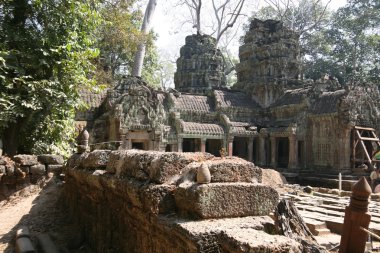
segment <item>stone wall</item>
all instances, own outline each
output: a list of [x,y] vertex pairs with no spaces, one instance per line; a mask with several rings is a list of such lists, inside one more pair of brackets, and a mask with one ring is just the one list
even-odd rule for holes
[[63,157],[58,155],[51,155],[48,154],[44,155],[17,155],[11,158],[4,156],[0,156],[0,201],[5,199],[15,192],[33,185],[42,186],[46,177],[47,176],[51,176],[55,174],[60,174],[62,170],[64,161]]
[[[237,158],[216,158],[206,153],[183,153],[128,150],[111,151],[107,150],[97,150],[90,153],[74,154],[67,162],[64,197],[69,210],[70,218],[78,224],[87,243],[97,252],[249,252],[303,252],[302,245],[292,239],[276,234],[273,220],[269,216],[279,200],[279,195],[275,189],[263,181],[262,169],[247,161]],[[210,183],[200,184],[198,171],[201,168],[210,170]]]

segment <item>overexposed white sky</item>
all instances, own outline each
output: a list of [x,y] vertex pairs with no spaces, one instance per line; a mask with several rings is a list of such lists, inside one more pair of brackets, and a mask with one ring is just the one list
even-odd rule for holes
[[[174,61],[179,55],[179,48],[184,45],[186,36],[195,32],[195,29],[192,29],[192,24],[184,22],[189,15],[188,11],[184,6],[180,7],[176,7],[175,3],[180,1],[176,0],[158,0],[158,4],[155,11],[153,19],[153,29],[158,34],[158,38],[156,44],[158,48],[160,55],[167,59],[168,58]],[[245,11],[248,15],[254,10],[256,10],[261,3],[256,0],[248,0],[245,7]],[[332,9],[338,9],[346,4],[346,0],[331,0],[329,7]],[[230,45],[231,51],[233,54],[237,54],[238,50],[238,42],[236,41]],[[208,15],[204,15],[206,19]],[[247,22],[245,19],[243,22]],[[242,29],[240,26],[238,29]]]

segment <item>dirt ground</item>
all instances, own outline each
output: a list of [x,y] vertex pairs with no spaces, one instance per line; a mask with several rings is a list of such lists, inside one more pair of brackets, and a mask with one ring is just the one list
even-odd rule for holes
[[[46,185],[42,188],[37,189],[30,187],[18,192],[6,201],[0,201],[0,252],[9,253],[14,253],[14,241],[16,230],[23,225],[28,226],[32,235],[32,241],[40,233],[48,233],[59,247],[65,252],[87,252],[86,247],[81,245],[82,241],[78,233],[75,232],[75,227],[67,217],[67,210],[63,204],[62,197],[63,184],[58,178],[54,177],[46,180]],[[70,251],[67,250],[67,247],[72,248]],[[76,248],[81,250],[72,250]]]

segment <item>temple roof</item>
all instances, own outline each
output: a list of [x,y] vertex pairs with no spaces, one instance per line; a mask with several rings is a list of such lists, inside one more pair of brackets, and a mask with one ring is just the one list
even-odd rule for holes
[[190,134],[209,135],[224,135],[224,130],[222,126],[217,124],[209,124],[203,123],[187,122],[181,121],[181,125],[183,133]]
[[328,114],[332,113],[337,112],[338,108],[338,103],[342,97],[346,94],[344,90],[337,90],[339,91],[331,92],[325,92],[311,105],[310,112],[316,114]]
[[210,98],[206,96],[198,95],[181,94],[181,96],[177,97],[174,96],[175,99],[174,104],[175,102],[175,107],[180,110],[192,111],[196,111],[207,112],[213,111],[212,104],[212,102]]
[[88,108],[80,111],[77,111],[75,118],[75,120],[89,120],[93,118],[93,115],[96,109],[100,107],[101,104],[106,96],[107,92],[107,89],[104,90],[98,93],[83,89],[79,93],[81,100],[86,104]]
[[260,105],[250,98],[249,96],[242,92],[231,91],[221,90],[215,90],[214,92],[218,106],[223,107],[234,107],[255,108],[260,108]]
[[302,103],[302,102],[307,95],[309,91],[309,89],[305,89],[301,88],[303,89],[287,90],[284,95],[280,97],[280,99],[275,102],[271,107],[275,107],[291,105],[298,104]]

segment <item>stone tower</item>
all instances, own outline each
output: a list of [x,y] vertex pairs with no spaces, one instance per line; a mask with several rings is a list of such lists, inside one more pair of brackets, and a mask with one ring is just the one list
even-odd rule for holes
[[299,84],[298,78],[300,73],[300,64],[299,35],[295,32],[284,27],[282,22],[273,20],[262,21],[255,18],[251,23],[249,30],[244,38],[244,43],[239,49],[240,62],[237,66],[237,71],[238,81],[234,88],[246,91],[249,94],[263,107],[267,107],[276,101],[277,98],[281,96],[286,88],[290,86],[294,86]]
[[186,37],[186,42],[180,51],[180,56],[177,60],[177,70],[174,76],[175,88],[179,91],[193,93],[202,94],[215,87],[222,87],[226,85],[225,76],[223,66],[223,57],[220,51],[216,47],[216,41],[212,36],[195,34]]

